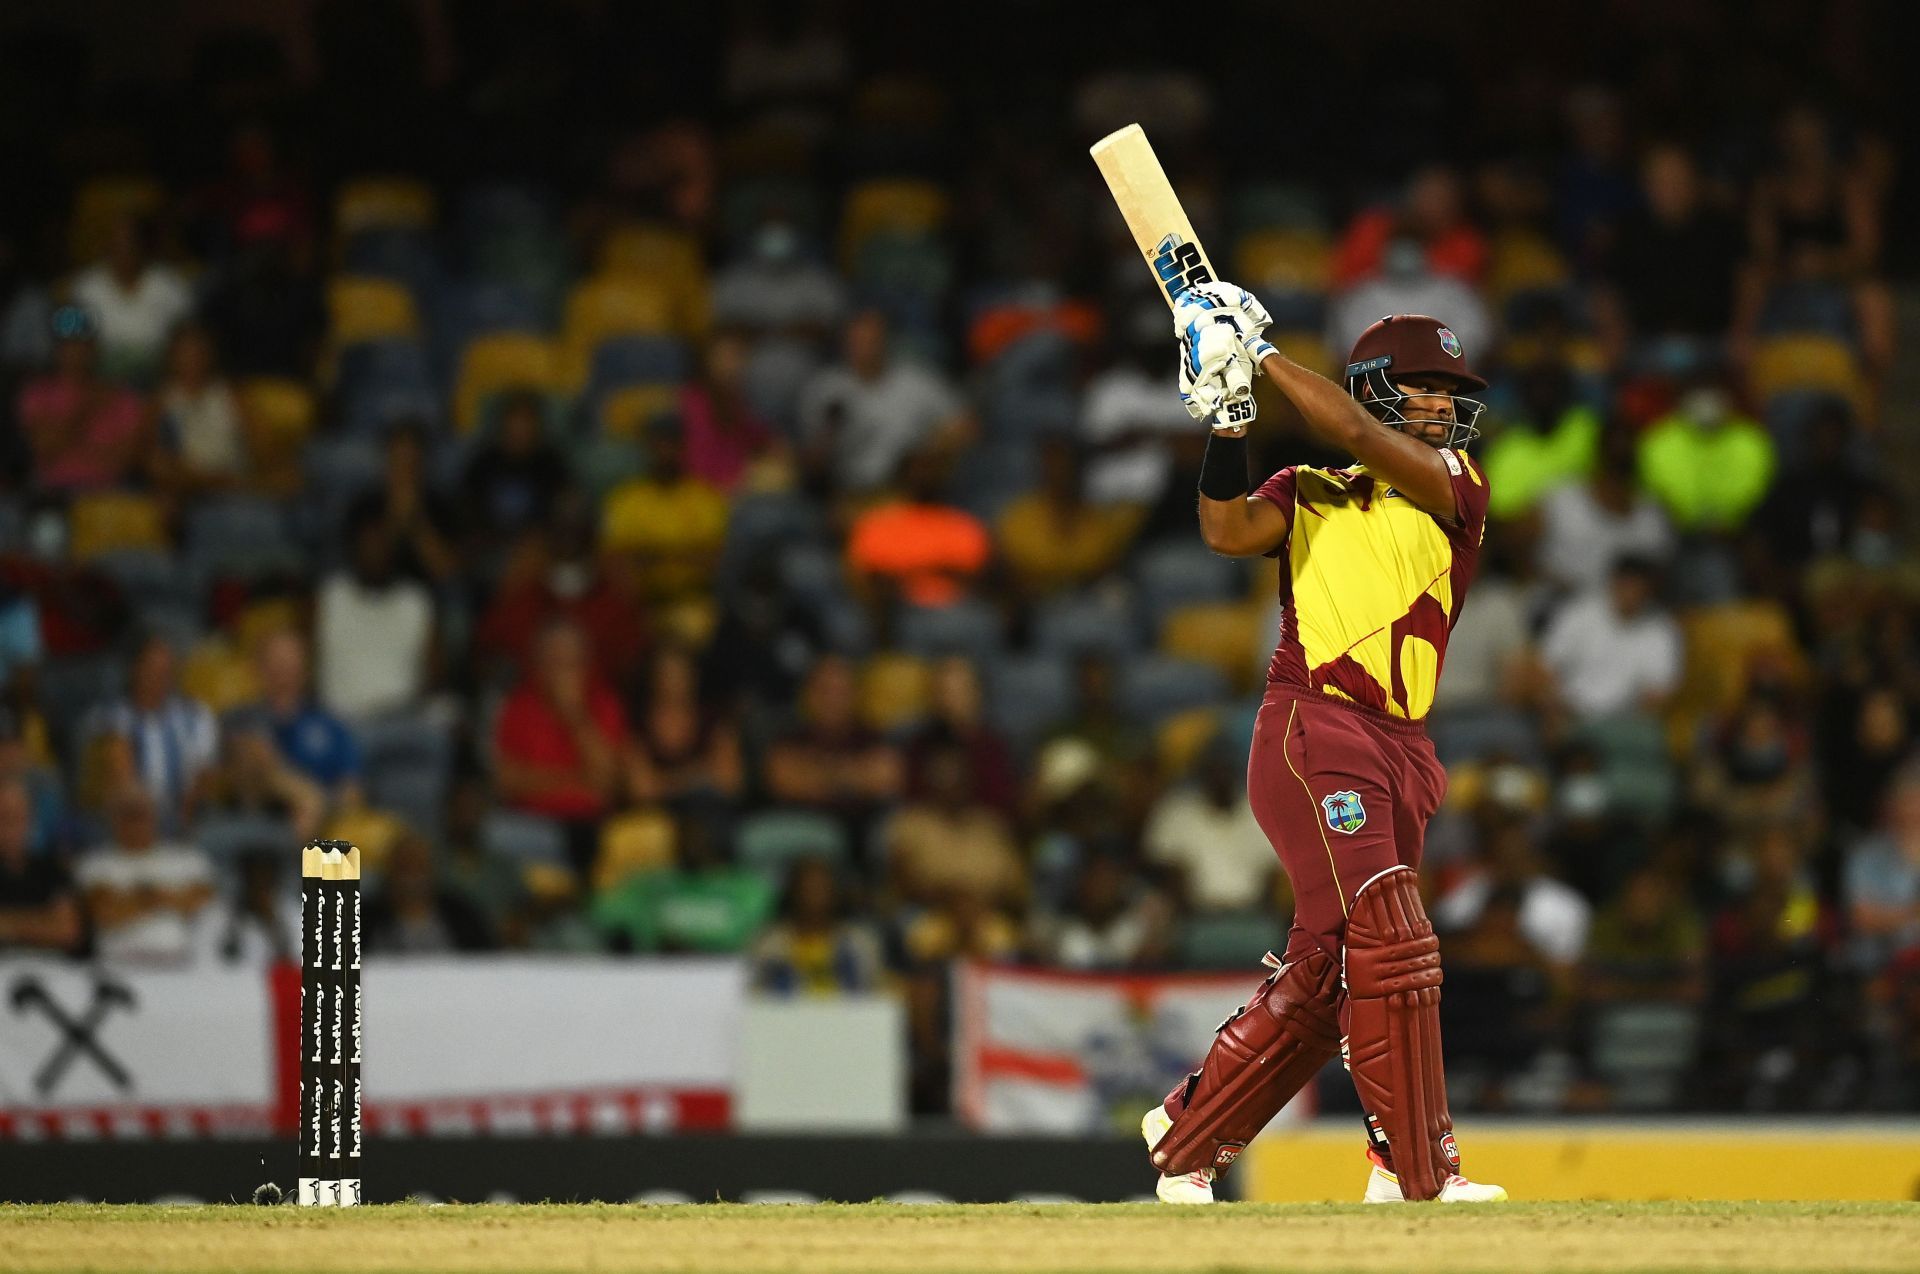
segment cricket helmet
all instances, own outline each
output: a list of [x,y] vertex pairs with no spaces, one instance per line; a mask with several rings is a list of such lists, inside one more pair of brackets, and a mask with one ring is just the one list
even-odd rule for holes
[[1348,391],[1383,423],[1399,427],[1409,422],[1398,407],[1410,396],[1399,390],[1396,381],[1433,378],[1451,386],[1453,392],[1425,396],[1451,396],[1455,413],[1444,446],[1463,448],[1479,436],[1478,420],[1486,404],[1459,392],[1484,390],[1488,383],[1470,370],[1461,341],[1444,324],[1428,315],[1388,315],[1369,326],[1355,342],[1346,371]]

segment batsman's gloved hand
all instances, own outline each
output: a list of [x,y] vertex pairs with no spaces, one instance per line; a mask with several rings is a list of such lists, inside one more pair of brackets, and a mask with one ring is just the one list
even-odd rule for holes
[[1209,301],[1190,302],[1184,297],[1173,318],[1180,343],[1180,395],[1187,410],[1196,420],[1206,420],[1216,432],[1240,435],[1253,420],[1255,411],[1251,388],[1253,368],[1236,322]]
[[1233,319],[1256,371],[1266,355],[1275,352],[1275,347],[1264,337],[1264,330],[1273,323],[1270,314],[1253,294],[1240,286],[1223,281],[1195,285],[1184,294],[1183,303],[1210,306]]

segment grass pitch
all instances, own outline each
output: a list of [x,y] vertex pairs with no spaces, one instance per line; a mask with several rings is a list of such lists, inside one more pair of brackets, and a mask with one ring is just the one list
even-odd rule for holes
[[749,1274],[942,1274],[977,1271],[995,1274],[1205,1274],[1222,1271],[1570,1271],[1920,1271],[1920,1204],[1560,1204],[1476,1208],[1226,1204],[1189,1210],[1143,1205],[906,1206],[902,1205],[584,1205],[378,1206],[342,1211],[234,1206],[179,1208],[92,1205],[0,1206],[0,1271],[291,1272],[321,1274],[439,1271],[628,1271]]

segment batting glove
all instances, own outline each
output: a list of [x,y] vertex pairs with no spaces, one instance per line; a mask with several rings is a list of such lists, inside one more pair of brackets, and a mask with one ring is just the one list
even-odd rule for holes
[[1254,402],[1251,391],[1252,365],[1236,323],[1211,304],[1186,304],[1184,300],[1174,316],[1180,343],[1180,390],[1183,403],[1194,419],[1210,421],[1210,427],[1220,432],[1239,434],[1254,420]]
[[1273,323],[1270,314],[1253,294],[1240,286],[1227,282],[1217,281],[1194,286],[1183,296],[1183,304],[1206,305],[1233,318],[1256,371],[1266,355],[1275,352],[1275,347],[1264,337],[1264,330]]

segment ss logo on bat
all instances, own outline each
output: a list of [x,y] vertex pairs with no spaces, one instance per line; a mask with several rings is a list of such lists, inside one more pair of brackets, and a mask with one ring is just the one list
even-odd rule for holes
[[1210,271],[1202,259],[1199,246],[1183,240],[1178,234],[1168,234],[1157,246],[1153,267],[1170,301],[1175,303],[1188,290],[1197,285],[1214,281]]

